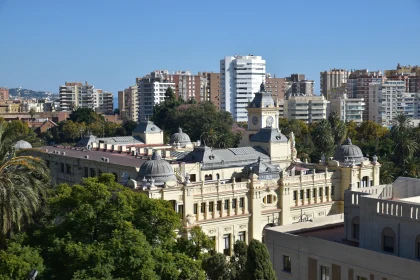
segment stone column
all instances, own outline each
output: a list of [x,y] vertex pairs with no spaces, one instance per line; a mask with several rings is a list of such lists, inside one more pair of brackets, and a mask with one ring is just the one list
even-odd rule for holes
[[209,203],[207,200],[205,203],[205,214],[204,212],[205,217],[203,218],[207,219],[211,218],[211,216],[209,212]]
[[310,190],[309,195],[309,204],[310,204],[314,203],[313,192],[313,188],[308,189]]
[[291,224],[290,213],[290,209],[292,198],[289,196],[291,196],[290,191],[291,193],[290,188],[282,186],[281,186],[280,190],[282,195],[280,197],[280,206],[282,210],[280,213],[281,217],[281,221],[282,225],[289,224]]
[[244,197],[243,213],[244,214],[248,214],[248,199],[246,194]]
[[219,216],[217,209],[217,200],[214,200],[213,203],[212,219],[213,218],[218,218]]
[[306,197],[307,193],[307,189],[303,189],[303,204],[305,205],[309,204],[309,198]]
[[237,215],[241,214],[240,210],[239,209],[239,204],[240,198],[236,198],[236,204],[235,215]]
[[331,186],[329,186],[328,189],[329,190],[325,192],[328,192],[326,193],[327,197],[327,201],[331,201]]

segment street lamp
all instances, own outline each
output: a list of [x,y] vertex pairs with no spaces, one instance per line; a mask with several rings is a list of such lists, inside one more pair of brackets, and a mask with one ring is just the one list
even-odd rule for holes
[[35,280],[36,276],[37,276],[38,272],[37,270],[33,269],[28,275],[27,279],[34,280]]

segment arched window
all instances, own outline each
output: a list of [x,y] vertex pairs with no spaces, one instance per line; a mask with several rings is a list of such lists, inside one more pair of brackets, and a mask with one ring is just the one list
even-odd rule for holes
[[387,227],[383,229],[382,234],[381,240],[382,246],[382,251],[389,253],[395,253],[396,249],[396,238],[395,233],[392,229]]
[[210,175],[205,175],[205,181],[209,181],[212,180],[212,174],[208,174]]
[[415,243],[415,257],[418,259],[420,259],[420,236],[419,234],[416,238]]
[[368,187],[369,178],[368,176],[364,176],[362,179],[362,188],[364,188]]
[[218,172],[216,175],[216,180],[219,180],[220,178],[220,176]]
[[360,228],[359,217],[357,216],[352,219],[352,238],[358,240],[359,240],[360,232]]

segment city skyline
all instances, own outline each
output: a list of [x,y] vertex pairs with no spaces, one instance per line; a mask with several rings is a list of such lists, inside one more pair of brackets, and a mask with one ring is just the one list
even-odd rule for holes
[[[117,92],[135,83],[135,78],[140,77],[156,69],[181,70],[218,72],[220,59],[237,54],[246,55],[251,54],[260,56],[267,61],[267,72],[283,78],[293,73],[304,73],[307,78],[315,81],[315,94],[320,95],[319,72],[333,68],[382,70],[395,68],[398,62],[402,65],[419,64],[420,56],[416,49],[420,41],[420,32],[417,28],[416,17],[420,11],[419,1],[407,0],[401,6],[389,1],[365,1],[357,0],[350,5],[344,2],[325,1],[321,3],[284,1],[280,3],[270,1],[252,16],[249,15],[255,3],[243,0],[241,4],[224,2],[194,3],[173,3],[165,1],[144,4],[131,1],[120,3],[108,1],[72,2],[75,8],[69,9],[64,2],[45,1],[41,4],[28,1],[4,1],[0,3],[0,12],[5,28],[0,28],[0,35],[9,42],[0,46],[0,59],[6,67],[0,69],[0,86],[18,87],[57,92],[63,81],[88,81],[96,87],[112,92],[116,98]],[[405,40],[384,40],[392,34]],[[396,18],[404,19],[403,23],[391,24]],[[67,20],[72,17],[82,20]],[[122,20],[115,20],[122,14]],[[143,10],[156,11],[151,13]]]

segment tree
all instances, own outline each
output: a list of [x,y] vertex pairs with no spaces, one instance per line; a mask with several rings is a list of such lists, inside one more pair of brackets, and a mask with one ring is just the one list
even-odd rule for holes
[[132,120],[125,120],[122,125],[122,126],[125,130],[126,135],[132,135],[132,131],[137,127],[138,123]]
[[209,256],[203,260],[203,268],[206,272],[207,276],[210,280],[229,280],[231,279],[229,271],[229,267],[225,255],[221,253],[213,253],[213,254]]
[[172,102],[176,101],[175,100],[175,95],[173,91],[172,87],[168,87],[165,93],[165,101]]
[[246,278],[245,274],[245,270],[247,257],[247,251],[248,247],[246,243],[242,241],[237,241],[234,245],[234,255],[231,257],[230,262],[231,279],[234,280],[241,280]]
[[184,228],[182,237],[178,241],[178,245],[181,251],[186,253],[189,256],[195,259],[201,259],[204,252],[208,252],[213,250],[215,245],[214,240],[210,239],[202,230],[200,226],[195,226],[190,230],[188,231]]
[[332,130],[330,124],[327,120],[324,119],[319,122],[315,124],[314,130],[312,132],[312,137],[315,148],[316,157],[319,159],[323,155],[326,157],[331,156],[333,152],[334,146],[334,139],[332,134]]
[[119,108],[115,108],[113,112],[114,115],[120,115],[120,109]]
[[0,250],[0,280],[13,279],[27,279],[28,274],[31,270],[36,269],[41,276],[45,268],[42,257],[40,255],[38,250],[29,246],[22,246],[19,242],[11,241],[8,245],[6,250]]
[[274,271],[270,260],[268,251],[265,245],[257,240],[253,239],[250,243],[247,250],[247,258],[245,266],[245,272],[246,279],[251,280],[258,280],[262,279],[267,280],[274,280],[276,279]]
[[80,135],[79,127],[78,124],[77,124],[71,120],[69,120],[60,123],[60,129],[62,133],[62,135],[64,139],[63,140],[72,142],[77,139]]
[[347,129],[345,124],[340,118],[337,112],[333,111],[329,116],[328,120],[331,126],[332,132],[334,139],[334,144],[341,144],[341,143],[344,139],[347,133]]
[[34,114],[35,116],[35,111],[32,107],[29,111],[29,113],[31,117],[32,121],[33,119]]
[[89,125],[96,121],[104,121],[104,117],[101,115],[96,113],[93,109],[87,108],[77,108],[77,110],[73,111],[72,112],[69,117],[74,122],[80,123],[84,122],[87,125]]
[[21,155],[17,157],[13,147],[17,135],[10,134],[12,130],[7,130],[7,123],[1,121],[0,126],[0,188],[2,191],[0,198],[0,248],[5,248],[5,238],[10,236],[14,233],[19,232],[33,220],[34,216],[41,208],[49,193],[50,179],[50,172],[41,159],[30,156]]

